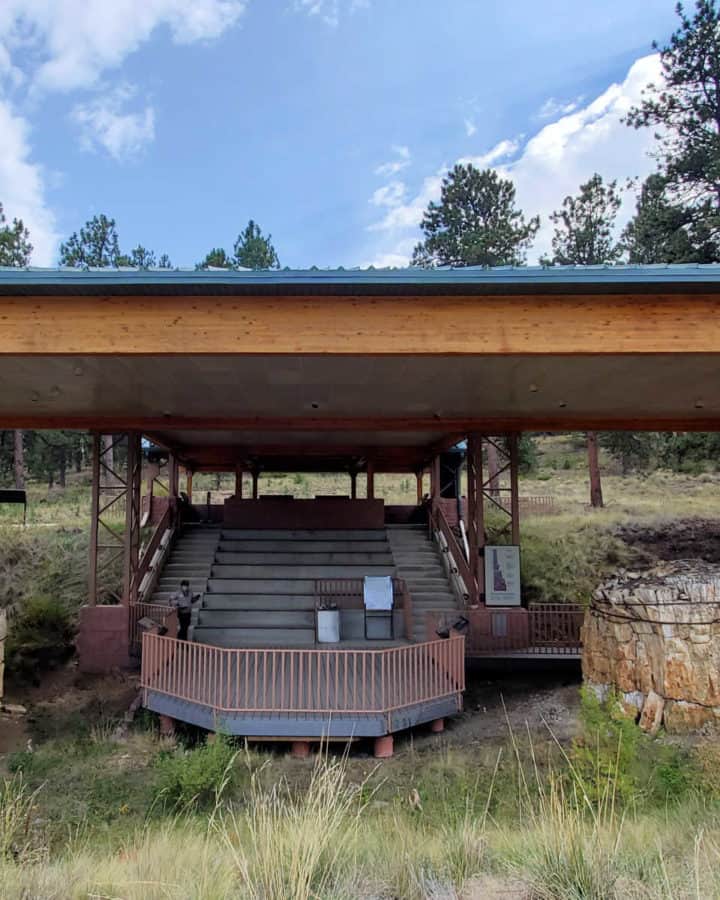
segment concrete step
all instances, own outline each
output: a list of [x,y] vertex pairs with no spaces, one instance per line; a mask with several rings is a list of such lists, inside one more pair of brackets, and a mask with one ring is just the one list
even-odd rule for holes
[[223,529],[221,535],[222,540],[237,540],[241,541],[254,540],[310,540],[353,541],[357,540],[370,541],[386,541],[386,533],[384,529],[313,530],[259,530]]
[[293,552],[225,552],[221,551],[216,554],[215,562],[219,565],[268,565],[272,566],[319,565],[374,565],[393,566],[393,558],[389,551],[369,553],[365,552],[338,552],[324,553],[320,552],[297,554]]
[[198,611],[198,626],[203,627],[247,629],[251,628],[288,629],[304,628],[315,629],[315,615],[314,611],[271,609],[273,610],[207,610],[203,609]]
[[388,543],[384,541],[348,540],[258,540],[246,541],[223,540],[218,545],[219,552],[249,552],[262,553],[291,552],[295,554],[318,553],[339,553],[376,552],[391,553]]
[[237,594],[207,593],[203,597],[203,608],[210,610],[271,610],[275,609],[296,610],[310,610],[314,611],[316,603],[315,595],[275,594]]
[[265,649],[272,647],[313,647],[315,643],[315,634],[314,629],[296,629],[276,630],[267,628],[247,629],[231,629],[207,627],[198,627],[194,629],[193,637],[196,642],[231,648]]
[[285,579],[281,578],[251,579],[211,578],[207,581],[209,593],[232,594],[292,594],[296,596],[307,595],[315,596],[315,579]]
[[264,565],[212,565],[212,578],[255,579],[269,578],[326,579],[358,578],[368,575],[394,575],[396,571],[393,565],[347,565],[343,566],[331,565],[295,565],[282,566]]

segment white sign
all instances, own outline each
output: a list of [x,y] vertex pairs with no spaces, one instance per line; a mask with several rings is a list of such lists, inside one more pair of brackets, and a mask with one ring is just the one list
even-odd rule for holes
[[484,551],[485,586],[485,601],[487,606],[521,606],[520,550],[519,546],[485,546]]

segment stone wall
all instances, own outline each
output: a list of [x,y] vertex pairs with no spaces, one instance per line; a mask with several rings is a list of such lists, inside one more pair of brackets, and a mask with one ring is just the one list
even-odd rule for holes
[[623,573],[596,591],[583,628],[583,673],[585,681],[602,697],[614,688],[618,693],[628,714],[635,716],[646,731],[654,733],[662,726],[669,732],[709,731],[720,730],[720,567],[697,561],[677,561],[644,573]]

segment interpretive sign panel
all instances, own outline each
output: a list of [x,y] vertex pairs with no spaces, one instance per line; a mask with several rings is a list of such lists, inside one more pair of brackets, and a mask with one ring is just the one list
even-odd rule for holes
[[484,550],[485,566],[485,601],[488,606],[521,606],[520,551],[519,546],[485,546]]

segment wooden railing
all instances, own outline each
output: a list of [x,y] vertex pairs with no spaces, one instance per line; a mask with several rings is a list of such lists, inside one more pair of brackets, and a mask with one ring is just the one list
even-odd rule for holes
[[[498,608],[484,607],[466,610],[463,614],[468,621],[467,636],[467,652],[469,656],[492,656],[507,653],[520,653],[534,656],[549,655],[578,655],[582,650],[581,629],[586,608],[579,604],[532,604],[527,608]],[[427,637],[451,623],[447,621],[445,616],[429,612],[427,620]]]
[[174,535],[172,509],[168,507],[155,528],[149,542],[143,550],[136,575],[136,581],[138,585],[137,596],[137,603],[144,603],[154,590],[157,580],[171,548]]
[[437,504],[432,504],[429,521],[432,527],[441,537],[440,543],[442,551],[447,553],[451,576],[456,573],[462,581],[465,588],[464,595],[465,603],[469,599],[469,595],[474,579],[470,566],[463,549],[454,531],[450,525],[441,506]]
[[581,631],[585,615],[585,607],[580,604],[530,604],[529,609],[530,637],[531,645],[541,652],[546,647],[548,652],[579,652],[582,646]]
[[363,714],[389,714],[396,710],[450,696],[460,697],[465,688],[465,654],[463,637],[375,650],[227,649],[147,633],[143,635],[141,685],[146,693],[152,691],[206,706],[224,713]]
[[165,629],[171,637],[175,637],[177,633],[177,611],[169,605],[148,603],[132,603],[129,607],[130,654],[136,656],[140,654],[142,643],[142,635],[137,624],[143,619],[150,619],[161,628]]
[[[318,602],[333,602],[338,609],[364,609],[364,580],[360,578],[350,578],[342,579],[335,579],[316,579],[315,584],[315,595]],[[406,638],[411,639],[413,632],[413,621],[412,600],[406,582],[402,579],[392,577],[394,604],[394,608],[402,611],[405,634]]]

